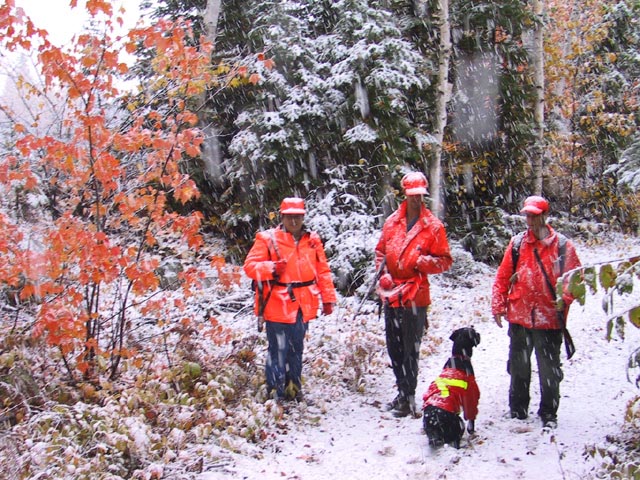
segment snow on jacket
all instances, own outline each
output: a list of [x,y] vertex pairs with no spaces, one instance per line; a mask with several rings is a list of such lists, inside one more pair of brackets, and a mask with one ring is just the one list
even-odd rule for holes
[[[431,301],[430,296],[428,274],[442,273],[450,268],[453,262],[444,226],[440,220],[436,217],[423,205],[418,220],[408,233],[407,231],[406,212],[406,200],[401,203],[397,210],[388,217],[383,226],[382,233],[375,250],[376,256],[376,267],[378,268],[383,259],[387,259],[385,270],[392,276],[395,287],[387,291],[378,289],[378,293],[383,301],[394,307],[402,306],[407,307],[411,306],[424,307],[430,305]],[[417,271],[416,263],[420,256],[431,256],[427,269],[421,272]]]
[[[245,260],[244,270],[248,277],[257,282],[263,282],[262,294],[265,302],[263,316],[266,321],[285,323],[295,323],[298,310],[302,309],[303,319],[306,323],[317,316],[321,296],[322,303],[336,303],[336,294],[330,269],[320,237],[314,232],[304,232],[298,242],[280,226],[256,234],[255,241]],[[287,262],[285,272],[278,278],[274,278],[274,261],[283,260]],[[256,287],[255,302],[255,314],[259,315],[259,292]]]
[[480,392],[477,384],[474,375],[457,368],[449,368],[445,367],[438,378],[431,383],[428,389],[423,396],[423,409],[430,405],[434,406],[455,414],[459,414],[463,409],[465,420],[475,420],[478,413],[478,404],[480,396]]
[[[574,246],[567,238],[563,271],[560,270],[558,234],[548,225],[549,236],[539,241],[529,229],[525,234],[520,245],[515,277],[512,255],[513,237],[511,240],[497,271],[492,291],[492,315],[505,315],[509,322],[535,329],[560,329],[554,299],[534,254],[534,249],[537,249],[550,281],[555,288],[558,278],[564,273],[581,265]],[[567,310],[574,298],[565,289],[563,299]]]

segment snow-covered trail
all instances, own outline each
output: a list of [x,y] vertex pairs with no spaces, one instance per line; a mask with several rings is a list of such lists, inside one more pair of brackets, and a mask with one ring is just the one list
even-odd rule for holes
[[[524,421],[508,418],[507,394],[509,382],[506,366],[508,345],[507,328],[497,328],[490,316],[489,304],[493,269],[469,276],[465,287],[453,287],[445,282],[434,281],[429,333],[424,340],[418,391],[420,397],[445,362],[452,348],[448,337],[455,328],[473,324],[482,336],[481,344],[474,350],[473,363],[481,395],[475,437],[465,436],[460,451],[447,446],[433,452],[428,446],[421,419],[395,418],[381,407],[394,396],[393,376],[387,362],[383,342],[365,377],[365,394],[355,393],[309,378],[306,395],[317,403],[309,407],[294,407],[284,422],[286,426],[256,459],[235,454],[225,473],[212,471],[201,475],[200,479],[233,478],[324,480],[328,478],[361,480],[418,478],[425,479],[463,478],[484,479],[587,479],[594,465],[585,455],[585,445],[600,443],[607,434],[615,434],[622,422],[626,403],[638,391],[626,379],[625,368],[630,351],[640,338],[637,329],[627,328],[627,341],[605,339],[605,323],[598,297],[588,299],[585,306],[573,305],[568,324],[577,348],[575,356],[567,362],[563,348],[564,376],[558,429],[543,434],[536,414],[539,398],[536,370],[532,379],[530,417]],[[333,335],[348,339],[353,329],[365,328],[384,339],[382,321],[373,313],[355,323],[338,310],[332,317],[318,320],[327,323],[310,331],[308,355],[313,355],[313,335]],[[587,248],[578,244],[578,251],[584,264],[625,255],[611,255],[611,247]]]

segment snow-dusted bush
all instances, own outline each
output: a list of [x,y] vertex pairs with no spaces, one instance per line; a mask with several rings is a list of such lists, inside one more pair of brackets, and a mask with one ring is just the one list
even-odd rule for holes
[[503,256],[506,248],[511,237],[527,227],[522,216],[509,215],[500,209],[496,208],[485,208],[477,222],[468,225],[468,232],[461,238],[460,243],[464,249],[470,252],[475,260],[491,264],[495,264],[499,263]]
[[628,186],[631,190],[636,192],[640,191],[640,136],[637,136],[633,143],[623,152],[619,163],[611,166],[606,173],[615,173],[617,176],[619,184]]
[[585,446],[585,455],[599,460],[600,464],[595,478],[624,479],[635,479],[640,478],[640,397],[635,397],[627,406],[625,414],[625,423],[619,434],[614,436],[607,436],[605,440],[599,444]]
[[331,188],[323,194],[319,192],[310,198],[307,204],[307,213],[305,217],[305,224],[321,236],[335,279],[336,287],[343,292],[350,294],[364,282],[368,282],[373,263],[373,253],[380,233],[375,212],[371,212],[368,203],[363,200],[365,189],[358,195],[346,192],[346,183],[334,178],[331,183]]

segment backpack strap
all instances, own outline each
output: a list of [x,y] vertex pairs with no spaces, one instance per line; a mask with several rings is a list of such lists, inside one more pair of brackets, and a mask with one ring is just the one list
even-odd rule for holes
[[512,241],[512,245],[511,254],[512,258],[513,272],[515,273],[517,265],[519,258],[519,251],[524,237],[527,231],[523,231],[514,236]]
[[[252,289],[258,293],[258,318],[262,317],[267,304],[271,296],[272,290],[272,284],[276,282],[267,280],[263,282],[259,280],[252,280]],[[280,253],[276,241],[273,229],[268,229],[269,236],[269,240],[278,260],[280,260]],[[265,282],[269,289],[266,298],[263,296],[264,286]],[[267,248],[269,255],[269,260],[272,260],[272,251],[269,247],[269,242],[267,242]]]

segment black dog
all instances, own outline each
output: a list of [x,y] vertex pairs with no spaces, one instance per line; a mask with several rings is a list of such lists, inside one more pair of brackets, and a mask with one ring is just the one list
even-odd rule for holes
[[469,434],[474,433],[480,393],[476,383],[473,368],[471,363],[472,349],[480,343],[480,336],[473,327],[466,327],[454,331],[450,337],[453,342],[452,355],[445,364],[443,370],[438,378],[432,382],[423,398],[423,426],[432,447],[440,446],[445,443],[452,444],[455,448],[459,448],[461,439],[464,433],[465,425],[459,414],[463,409],[465,419],[468,420],[467,427]]

